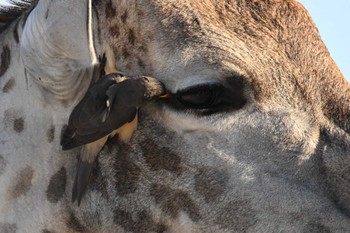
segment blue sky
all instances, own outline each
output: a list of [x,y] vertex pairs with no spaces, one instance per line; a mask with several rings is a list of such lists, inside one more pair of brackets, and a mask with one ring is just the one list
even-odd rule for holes
[[350,80],[350,26],[349,28],[350,20],[350,0],[338,0],[334,1],[326,0],[297,0],[302,3],[309,12],[318,28],[322,38],[336,63],[349,82]]

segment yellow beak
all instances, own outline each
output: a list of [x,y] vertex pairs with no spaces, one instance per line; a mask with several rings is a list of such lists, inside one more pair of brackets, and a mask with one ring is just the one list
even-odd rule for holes
[[167,93],[163,95],[158,98],[166,99],[171,98],[173,95],[169,93]]

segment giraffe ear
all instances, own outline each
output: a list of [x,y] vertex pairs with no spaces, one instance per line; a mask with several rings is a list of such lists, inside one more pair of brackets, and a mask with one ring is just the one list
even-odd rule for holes
[[93,28],[91,0],[88,1],[52,0],[50,1],[40,1],[30,13],[26,20],[21,38],[21,56],[25,66],[35,76],[49,77],[54,78],[71,76],[75,71],[94,66],[98,61],[95,52],[93,34],[92,30]]

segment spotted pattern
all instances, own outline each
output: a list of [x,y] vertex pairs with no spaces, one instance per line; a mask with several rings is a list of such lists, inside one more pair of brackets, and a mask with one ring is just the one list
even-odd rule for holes
[[142,68],[143,69],[145,69],[146,65],[142,59],[141,58],[137,58],[137,62],[138,66]]
[[196,203],[192,200],[188,194],[180,190],[175,190],[169,187],[163,185],[157,184],[153,184],[150,190],[150,194],[155,198],[155,202],[160,206],[163,212],[173,218],[177,218],[181,211],[185,211],[193,221],[197,221],[201,218],[199,209]]
[[128,34],[128,41],[131,45],[135,45],[135,42],[136,38],[135,33],[133,29],[129,29]]
[[16,233],[17,229],[17,225],[15,224],[5,223],[1,223],[0,221],[0,232],[3,233]]
[[20,118],[16,118],[13,123],[13,127],[14,131],[18,132],[16,133],[21,133],[24,129],[24,120],[21,116]]
[[134,193],[137,189],[141,171],[139,167],[130,159],[129,154],[131,153],[129,145],[120,145],[120,149],[113,162],[113,165],[115,173],[115,178],[116,182],[115,184],[115,188],[117,195],[122,196],[127,194]]
[[157,224],[148,213],[144,210],[141,211],[135,214],[119,209],[115,209],[113,213],[114,213],[113,222],[122,227],[127,231],[136,232],[163,232],[167,231],[165,226],[161,224]]
[[18,198],[19,197],[26,194],[30,189],[32,185],[32,180],[34,173],[33,167],[27,166],[18,173],[11,183],[13,183],[13,185],[9,188],[8,193],[10,199]]
[[126,23],[127,17],[128,19],[128,14],[127,10],[121,15],[121,19],[122,23]]
[[111,0],[109,0],[106,5],[105,12],[107,20],[108,19],[112,19],[115,15],[117,11],[116,10],[116,9],[113,4]]
[[8,69],[10,64],[11,56],[10,50],[8,46],[4,46],[2,50],[1,56],[0,67],[0,77],[4,75]]
[[0,175],[2,175],[4,171],[6,166],[6,162],[3,156],[0,154]]
[[112,26],[109,28],[110,35],[113,37],[118,38],[120,36],[120,32],[119,25],[116,24]]
[[148,140],[141,142],[140,145],[142,149],[145,161],[152,171],[166,170],[176,174],[176,175],[180,175],[182,173],[183,169],[181,165],[181,158],[176,154],[166,147],[160,146],[153,140],[152,139],[148,139]]
[[25,124],[24,123],[24,119],[23,115],[22,110],[14,109],[15,108],[11,108],[4,111],[4,118],[3,122],[6,128],[12,128],[15,132],[19,133],[23,131],[24,129]]
[[229,180],[229,175],[226,171],[218,170],[214,168],[210,167],[206,167],[198,170],[198,172],[195,176],[195,190],[204,197],[205,201],[209,203],[215,201],[219,196],[223,194],[227,187],[227,184]]
[[73,230],[77,232],[84,232],[86,231],[85,228],[76,217],[73,213],[72,213],[69,218],[66,224],[67,224],[68,227]]
[[55,133],[55,126],[53,125],[51,125],[46,134],[48,142],[50,143],[54,141]]
[[107,188],[107,182],[105,178],[102,174],[100,164],[98,160],[94,163],[94,166],[92,170],[89,183],[89,188],[87,188],[91,190],[95,190],[100,193],[101,193],[102,196],[107,199],[109,198],[109,196]]
[[8,80],[4,86],[2,91],[4,92],[2,93],[7,93],[13,89],[15,85],[15,80],[16,79],[12,78]]
[[255,212],[251,207],[248,201],[246,200],[235,200],[228,203],[221,209],[217,215],[216,222],[219,225],[223,228],[229,229],[233,232],[247,232],[249,228],[255,224],[256,220],[255,216]]
[[61,169],[54,174],[51,178],[48,186],[46,191],[46,195],[49,202],[54,203],[56,203],[64,196],[65,192],[67,171],[66,170],[63,166]]
[[126,59],[130,57],[130,54],[127,48],[123,48],[122,55],[124,59]]

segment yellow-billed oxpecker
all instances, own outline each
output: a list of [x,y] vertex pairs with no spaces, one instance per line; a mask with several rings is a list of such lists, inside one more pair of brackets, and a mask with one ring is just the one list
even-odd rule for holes
[[153,77],[140,76],[136,77],[127,77],[120,73],[112,73],[103,76],[90,86],[86,94],[73,110],[69,118],[68,126],[63,135],[61,142],[63,150],[68,150],[82,145],[81,153],[75,179],[73,186],[72,201],[78,200],[78,206],[87,187],[91,171],[96,157],[106,142],[108,138],[118,134],[118,138],[122,141],[128,141],[137,125],[137,110],[146,102],[158,98],[165,95],[166,91],[162,83]]

